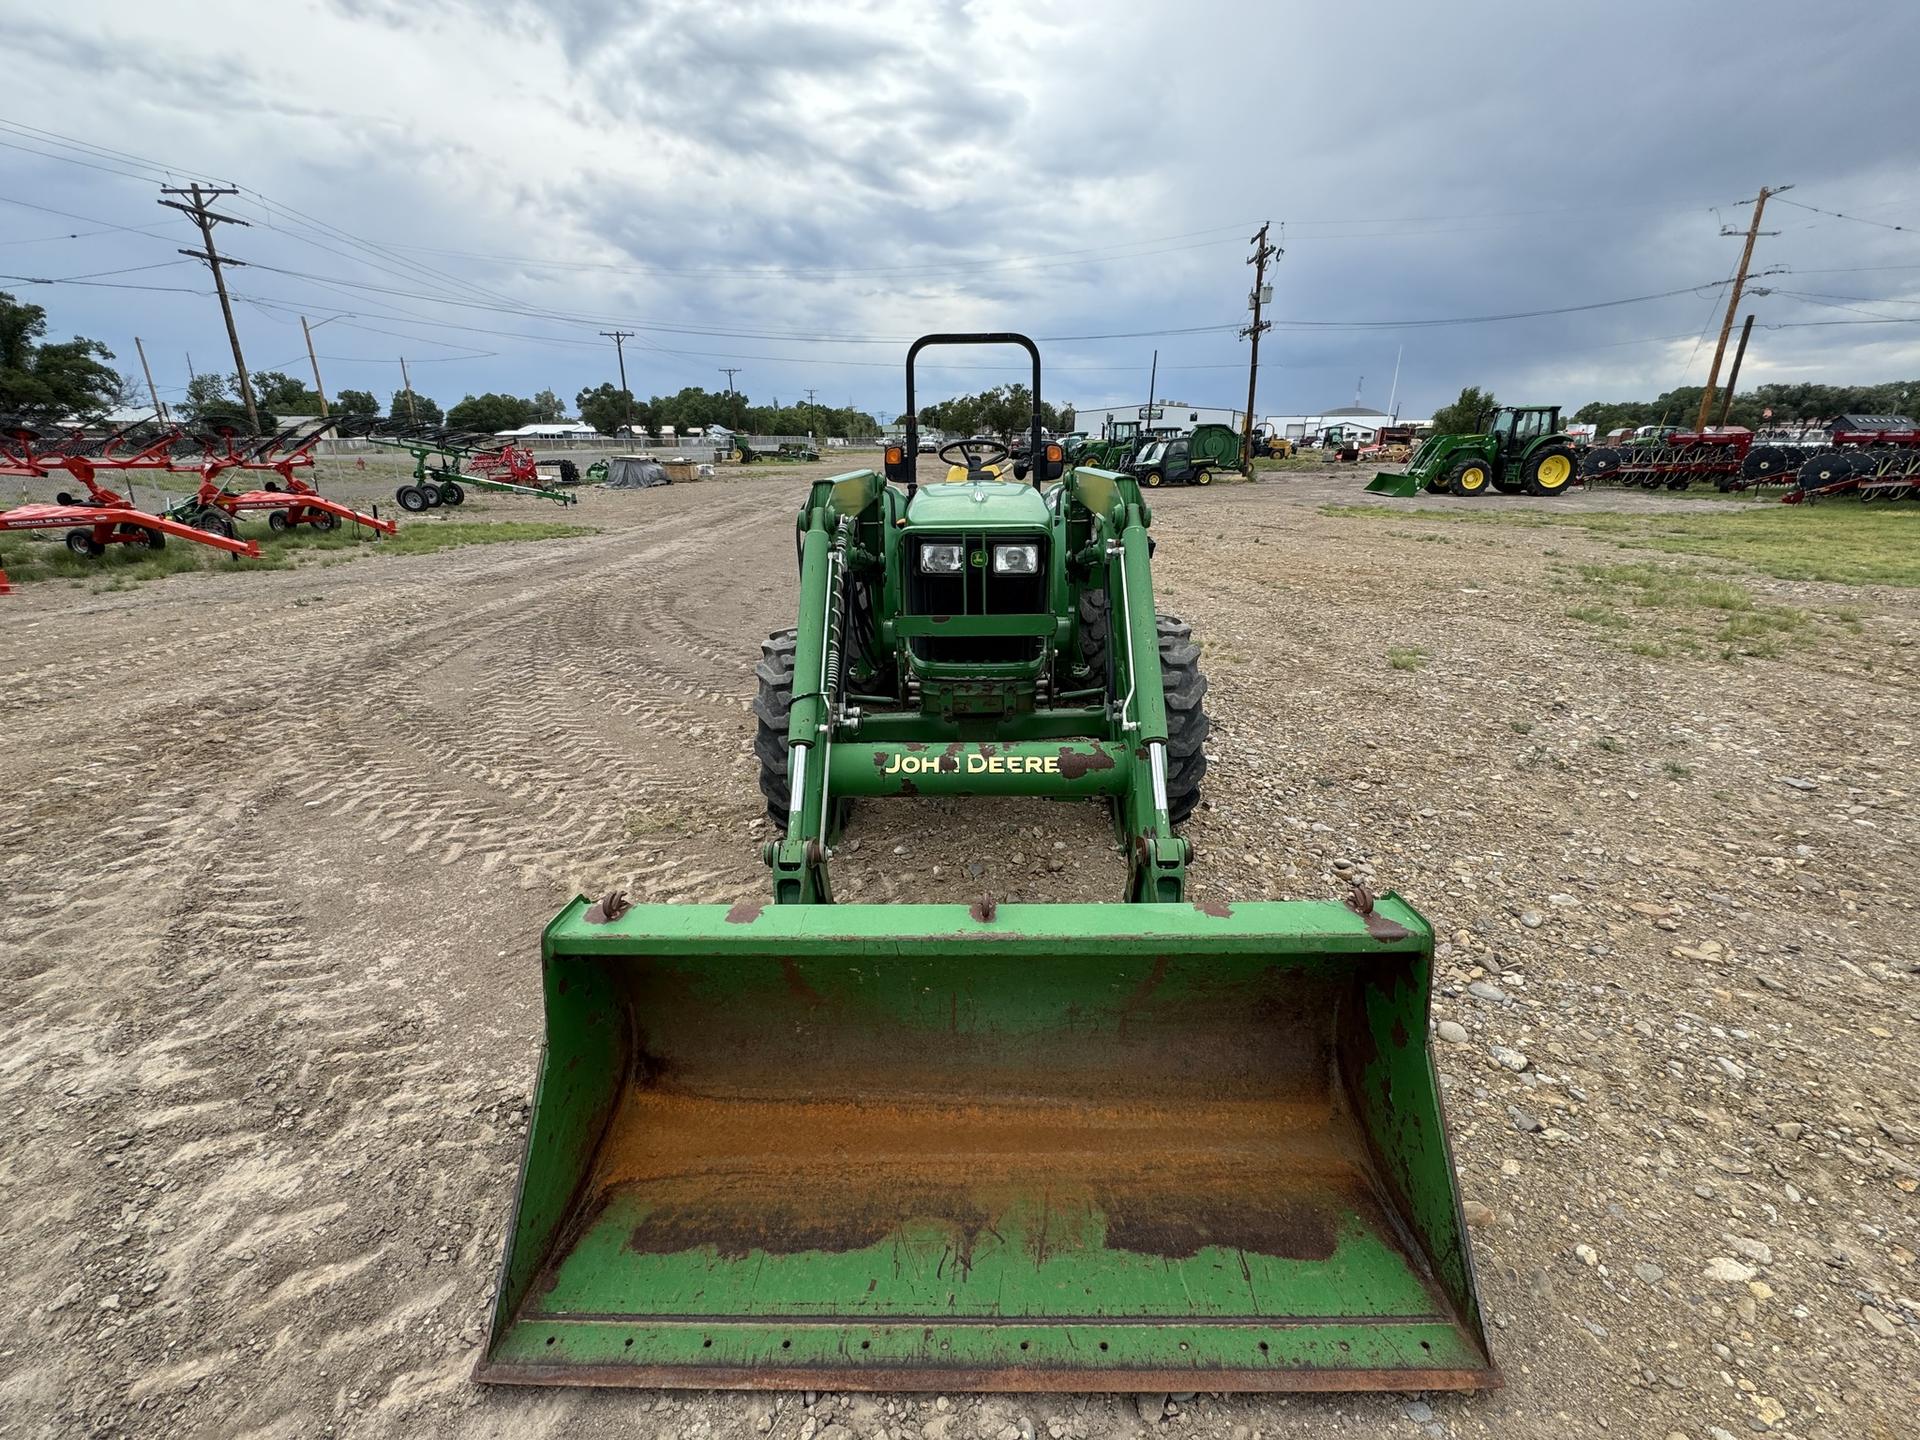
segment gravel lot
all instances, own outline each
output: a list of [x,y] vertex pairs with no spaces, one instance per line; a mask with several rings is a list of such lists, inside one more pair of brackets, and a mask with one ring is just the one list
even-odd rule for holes
[[[180,575],[114,592],[41,581],[2,601],[0,1008],[0,1434],[756,1436],[826,1440],[1192,1435],[1891,1437],[1920,1433],[1920,1083],[1915,811],[1920,612],[1913,590],[1783,581],[1714,561],[1713,581],[1808,618],[1776,658],[1634,652],[1665,611],[1622,628],[1573,618],[1589,566],[1699,566],[1578,529],[1449,523],[1445,499],[1398,503],[1403,520],[1323,514],[1361,479],[1307,472],[1156,497],[1160,605],[1191,620],[1213,680],[1210,801],[1194,819],[1196,899],[1341,895],[1354,877],[1404,893],[1438,928],[1437,1048],[1503,1390],[1482,1396],[775,1396],[480,1389],[468,1380],[487,1316],[539,1039],[536,936],[565,897],[622,883],[647,900],[757,899],[765,884],[747,705],[760,636],[792,619],[791,515],[802,472],[759,468],[691,486],[587,496],[569,511],[509,498],[467,506],[462,519],[566,519],[597,534],[272,571]],[[834,874],[849,899],[1117,899],[1121,861],[1091,807],[911,801],[867,809]],[[1566,497],[1567,513],[1718,504],[1606,491]],[[330,493],[391,503],[379,469],[341,471]],[[1517,516],[1553,502],[1488,497]]]

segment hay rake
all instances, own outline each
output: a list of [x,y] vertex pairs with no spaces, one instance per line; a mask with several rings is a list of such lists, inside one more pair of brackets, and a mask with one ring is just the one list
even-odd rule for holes
[[502,443],[490,434],[430,425],[389,422],[364,435],[372,444],[407,451],[415,460],[413,477],[396,489],[396,502],[412,513],[443,505],[458,506],[465,501],[467,487],[540,497],[563,505],[576,503],[578,497],[566,490],[540,484],[536,461],[530,449]]

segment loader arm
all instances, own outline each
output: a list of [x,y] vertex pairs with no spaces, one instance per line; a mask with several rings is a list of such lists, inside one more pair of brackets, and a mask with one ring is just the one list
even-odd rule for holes
[[[1036,718],[1076,722],[1077,734],[973,741],[860,741],[861,719],[847,701],[847,586],[853,572],[883,565],[860,541],[860,519],[882,507],[886,481],[874,472],[857,472],[818,484],[800,516],[800,597],[788,737],[791,792],[784,836],[765,847],[777,903],[832,903],[830,864],[836,831],[834,801],[888,795],[1027,795],[1047,798],[1112,797],[1128,863],[1127,900],[1173,902],[1183,899],[1189,847],[1174,831],[1167,807],[1168,732],[1148,543],[1150,514],[1130,476],[1082,468],[1067,476],[1057,510],[1056,539],[1082,531],[1090,536],[1073,560],[1103,578],[1111,619],[1114,700],[1101,709]],[[1017,629],[1022,616],[974,627],[982,635]]]

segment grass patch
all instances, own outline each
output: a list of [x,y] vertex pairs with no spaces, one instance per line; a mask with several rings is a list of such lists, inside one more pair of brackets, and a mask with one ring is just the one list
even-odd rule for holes
[[1557,513],[1538,507],[1501,506],[1493,496],[1483,504],[1422,510],[1371,504],[1321,506],[1328,517],[1578,529],[1627,548],[1706,556],[1735,562],[1764,574],[1785,580],[1920,587],[1920,506],[1866,505],[1838,499],[1815,505],[1786,506],[1773,501],[1752,500],[1707,512],[1651,512]]
[[1662,771],[1670,778],[1676,780],[1684,780],[1690,778],[1693,772],[1689,766],[1676,761],[1669,760],[1662,762]]
[[414,555],[479,544],[523,542],[594,533],[591,528],[544,521],[402,523],[397,535],[375,541],[370,532],[348,524],[328,533],[306,527],[276,535],[261,521],[248,520],[240,530],[241,537],[259,540],[262,554],[256,559],[241,557],[176,537],[168,537],[165,549],[155,551],[131,545],[112,545],[97,560],[76,556],[65,547],[61,532],[40,532],[48,537],[30,539],[19,533],[0,535],[0,565],[15,584],[59,579],[105,591],[121,590],[142,582],[187,572],[285,570],[309,557],[321,564],[340,564],[359,555]]
[[1722,658],[1779,658],[1789,646],[1809,641],[1814,629],[1813,617],[1802,609],[1761,603],[1738,581],[1696,573],[1679,566],[1643,562],[1618,565],[1579,565],[1574,572],[1591,601],[1570,607],[1566,613],[1574,619],[1612,629],[1631,629],[1638,632],[1629,647],[1633,652],[1660,658],[1717,649]]
[[1608,735],[1602,735],[1591,741],[1593,747],[1606,753],[1615,754],[1624,753],[1625,747],[1623,743],[1615,737]]
[[1387,659],[1391,668],[1400,671],[1416,671],[1425,667],[1430,653],[1421,647],[1399,646],[1390,646],[1387,651]]
[[1518,735],[1529,735],[1534,728],[1532,722],[1522,721],[1509,721],[1511,731]]

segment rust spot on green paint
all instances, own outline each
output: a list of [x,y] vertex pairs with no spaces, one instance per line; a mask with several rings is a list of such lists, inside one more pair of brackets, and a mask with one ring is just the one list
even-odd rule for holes
[[1102,749],[1084,750],[1062,745],[1059,752],[1059,769],[1062,776],[1070,780],[1077,780],[1093,770],[1113,770],[1115,763],[1112,756]]
[[743,900],[731,906],[724,917],[725,923],[738,924],[750,923],[760,916],[764,907],[761,903]]
[[1206,914],[1215,918],[1226,919],[1232,916],[1232,906],[1226,902],[1211,901],[1196,904],[1195,908]]

